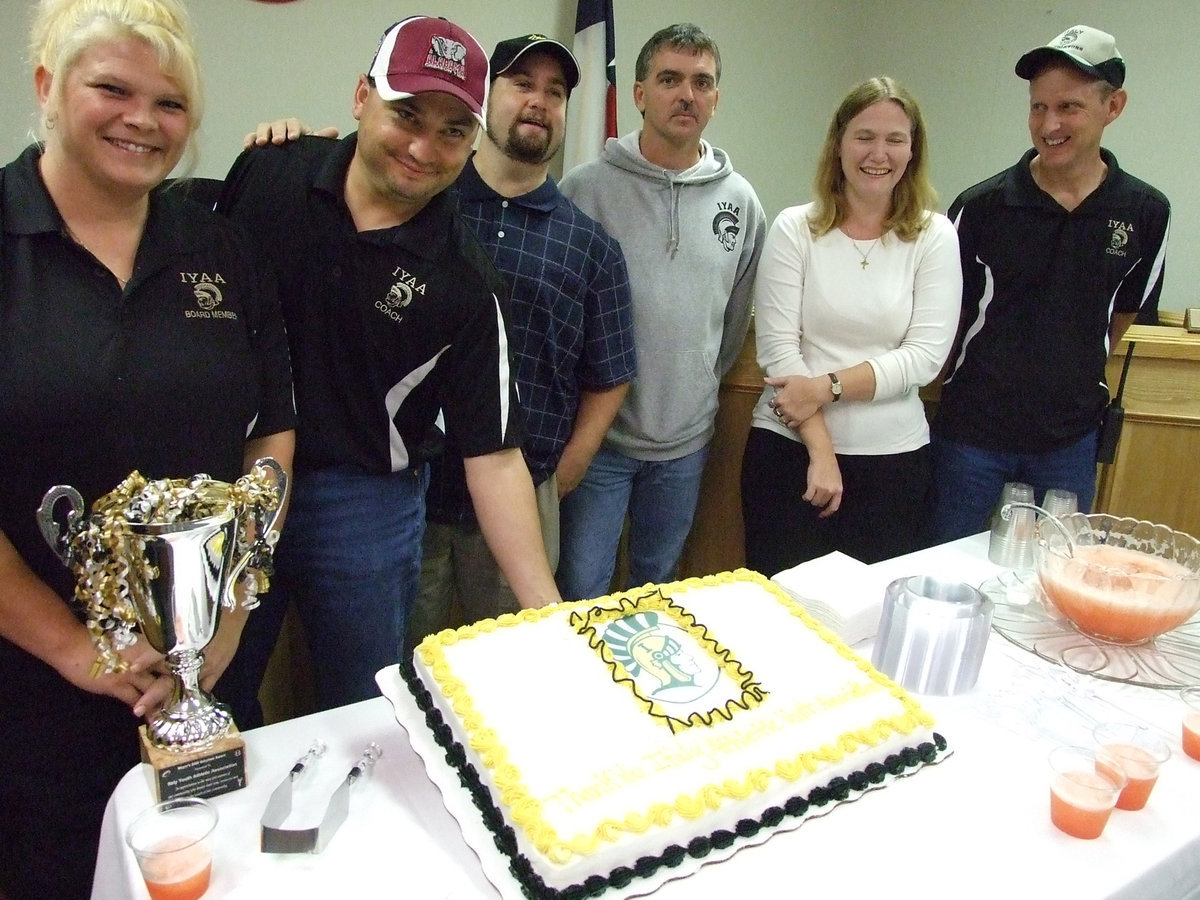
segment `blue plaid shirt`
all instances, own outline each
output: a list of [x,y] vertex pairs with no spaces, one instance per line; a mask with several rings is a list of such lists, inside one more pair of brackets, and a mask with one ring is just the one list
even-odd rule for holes
[[[531,193],[507,199],[490,188],[479,176],[470,160],[455,184],[459,211],[503,276],[511,294],[510,339],[522,402],[527,414],[527,439],[523,449],[535,484],[540,484],[553,473],[572,431],[582,392],[605,390],[632,380],[636,371],[631,299],[624,257],[616,240],[561,193],[551,177]],[[435,467],[429,497],[430,516],[438,521],[459,521],[470,517],[470,505],[461,482],[461,466],[450,447],[446,459]]]

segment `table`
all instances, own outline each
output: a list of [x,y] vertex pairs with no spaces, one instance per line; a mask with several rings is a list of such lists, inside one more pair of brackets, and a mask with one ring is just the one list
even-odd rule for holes
[[[955,752],[943,762],[717,864],[661,887],[653,900],[698,900],[778,893],[785,884],[792,893],[820,897],[915,896],[991,898],[1200,898],[1200,763],[1183,755],[1180,744],[1181,704],[1176,694],[1070,676],[992,633],[977,686],[955,697],[920,697]],[[248,788],[213,800],[220,814],[211,898],[399,895],[430,900],[497,897],[383,697],[246,732]],[[1082,841],[1062,835],[1049,823],[1046,754],[1055,743],[1087,741],[1091,718],[1140,719],[1163,731],[1173,751],[1146,810],[1115,812],[1100,840]],[[316,736],[330,747],[310,776],[313,795],[327,796],[370,740],[385,751],[373,774],[353,787],[350,816],[321,855],[276,855],[259,853],[259,818],[271,792]],[[131,853],[123,846],[122,831],[139,811],[154,802],[146,766],[129,771],[110,799],[102,831],[93,900],[147,897]],[[979,535],[872,566],[882,579],[919,573],[980,584],[1000,570],[986,559],[987,535]],[[855,647],[869,657],[870,643]]]

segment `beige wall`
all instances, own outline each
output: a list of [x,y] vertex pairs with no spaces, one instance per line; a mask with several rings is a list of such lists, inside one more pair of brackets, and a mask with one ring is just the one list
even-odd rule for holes
[[[1157,186],[1172,199],[1175,212],[1162,308],[1178,310],[1200,301],[1200,180],[1193,174],[1200,141],[1200,109],[1195,98],[1195,49],[1200,46],[1200,9],[1194,0],[989,0],[616,0],[619,118],[622,132],[638,127],[631,98],[632,64],[638,48],[655,29],[672,21],[691,20],[708,30],[721,45],[724,61],[720,106],[706,136],[730,153],[736,168],[753,182],[769,215],[808,199],[812,168],[829,116],[851,83],[883,72],[899,78],[920,98],[931,132],[933,173],[944,206],[961,190],[1012,163],[1028,145],[1025,84],[1011,72],[1018,55],[1083,21],[1114,33],[1130,67],[1128,111],[1109,130],[1105,141],[1128,170]],[[198,174],[221,177],[240,146],[241,136],[260,118],[297,113],[310,122],[352,129],[349,105],[356,76],[368,63],[379,33],[399,17],[416,12],[448,16],[468,27],[488,49],[501,38],[539,29],[569,42],[573,27],[575,0],[432,0],[416,7],[389,0],[303,0],[283,5],[242,0],[188,0],[199,35],[209,102]],[[30,1],[0,1],[0,82],[8,88],[0,98],[0,159],[9,160],[26,143],[33,116],[31,77],[24,59]]]

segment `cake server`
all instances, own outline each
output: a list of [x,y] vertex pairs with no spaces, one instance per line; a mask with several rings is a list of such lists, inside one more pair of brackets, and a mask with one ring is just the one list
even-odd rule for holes
[[310,764],[326,752],[326,743],[316,738],[304,755],[297,760],[283,780],[272,793],[261,819],[261,852],[279,853],[312,852],[317,840],[317,829],[286,829],[282,827],[292,810],[293,783],[303,774]]
[[375,741],[367,746],[358,760],[335,790],[326,804],[320,823],[314,827],[289,828],[283,826],[292,811],[293,784],[305,770],[310,762],[325,752],[325,745],[317,740],[313,746],[292,768],[288,775],[272,794],[261,821],[261,848],[264,853],[321,853],[348,815],[350,786],[369,770],[382,755],[382,750]]

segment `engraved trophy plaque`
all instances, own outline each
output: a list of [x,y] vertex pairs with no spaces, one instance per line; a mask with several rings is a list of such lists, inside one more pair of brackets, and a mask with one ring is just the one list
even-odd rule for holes
[[[199,686],[204,649],[216,633],[221,611],[236,609],[235,586],[242,583],[246,610],[257,605],[257,593],[267,587],[273,546],[279,535],[274,527],[286,498],[288,476],[273,458],[258,459],[251,473],[232,485],[199,475],[187,480],[147,482],[136,472],[95,504],[91,515],[85,517],[82,496],[72,487],[60,485],[48,490],[36,515],[45,540],[77,577],[76,600],[84,607],[88,626],[99,649],[97,671],[116,671],[126,665],[116,651],[135,641],[134,628],[163,656],[174,681],[171,696],[141,729],[143,759],[153,766],[160,801],[180,796],[213,796],[245,786],[244,747],[227,708]],[[54,518],[57,505],[68,501],[65,531]]]

